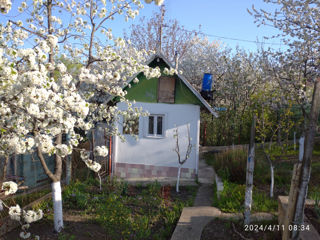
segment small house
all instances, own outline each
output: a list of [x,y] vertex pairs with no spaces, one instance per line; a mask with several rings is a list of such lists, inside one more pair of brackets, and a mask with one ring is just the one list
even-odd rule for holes
[[[181,74],[168,75],[162,74],[161,78],[155,78],[147,79],[142,72],[135,76],[140,82],[135,84],[132,78],[129,82],[131,86],[126,88],[127,93],[126,98],[133,102],[133,107],[139,107],[150,114],[145,117],[139,117],[134,124],[132,132],[137,136],[128,135],[124,127],[124,118],[118,124],[118,128],[126,140],[122,142],[119,136],[114,137],[113,148],[113,174],[121,178],[130,179],[155,179],[172,178],[177,176],[178,164],[177,154],[174,150],[176,146],[175,130],[178,130],[179,149],[182,159],[185,155],[187,150],[189,138],[192,146],[192,148],[189,158],[183,166],[181,172],[181,178],[193,179],[198,175],[200,124],[200,108],[204,109],[210,112],[213,116],[217,117],[216,113],[204,99]],[[173,68],[170,62],[161,54],[156,54],[146,63],[151,67],[159,66],[162,72],[164,68]],[[127,105],[119,101],[116,106],[121,110],[125,110]]]

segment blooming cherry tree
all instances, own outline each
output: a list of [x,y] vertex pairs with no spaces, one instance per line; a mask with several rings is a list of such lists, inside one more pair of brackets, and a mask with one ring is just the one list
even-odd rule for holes
[[[140,1],[107,0],[71,1],[48,0],[46,1],[23,1],[18,9],[22,17],[18,19],[9,18],[7,23],[0,26],[0,126],[2,133],[0,137],[0,154],[7,155],[12,153],[21,154],[29,152],[35,152],[40,160],[44,171],[52,181],[52,195],[54,210],[54,228],[59,233],[63,227],[62,202],[61,189],[62,159],[71,153],[83,138],[74,129],[81,129],[86,132],[93,128],[96,122],[103,121],[114,124],[116,115],[141,114],[141,110],[130,107],[125,111],[120,111],[115,107],[106,104],[107,100],[117,97],[121,101],[126,101],[125,96],[126,92],[122,90],[127,83],[127,78],[138,72],[143,72],[148,78],[159,76],[160,70],[150,68],[142,63],[147,55],[145,51],[138,51],[119,38],[114,40],[111,29],[105,28],[105,21],[113,19],[116,14],[123,14],[127,18],[133,18],[142,6]],[[83,65],[78,75],[74,77],[63,63],[54,59],[61,55],[69,59],[78,58]],[[55,155],[55,171],[50,170],[45,159],[45,155]],[[86,157],[85,164],[94,171],[98,172],[102,166]],[[7,13],[10,9],[11,1],[0,1],[1,12]],[[108,153],[106,147],[97,147],[93,154],[104,156]],[[68,141],[62,143],[62,135],[68,135]],[[33,213],[27,211],[26,216],[38,216]],[[118,134],[117,129],[112,129],[111,134]],[[16,208],[12,212],[18,213],[20,209]],[[157,5],[163,1],[155,1]]]

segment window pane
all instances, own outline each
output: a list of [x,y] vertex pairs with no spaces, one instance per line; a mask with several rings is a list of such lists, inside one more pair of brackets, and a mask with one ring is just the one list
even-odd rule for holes
[[162,126],[163,122],[163,117],[162,116],[158,116],[157,119],[157,135],[162,135],[162,128],[163,130]]
[[154,134],[154,116],[149,116],[148,132],[148,134]]

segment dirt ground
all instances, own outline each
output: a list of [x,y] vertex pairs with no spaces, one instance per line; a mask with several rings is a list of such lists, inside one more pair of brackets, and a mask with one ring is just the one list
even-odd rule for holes
[[316,213],[314,209],[314,207],[309,206],[305,208],[305,214],[308,219],[308,221],[312,224],[319,234],[320,234],[320,220]]
[[[249,239],[256,240],[254,239],[273,240],[281,240],[281,235],[279,231],[257,231],[259,232],[251,231],[245,231],[245,228],[243,227],[243,223],[239,221],[237,222],[229,221],[231,220],[214,219],[206,225],[203,231],[201,236],[201,240],[238,240]],[[256,223],[259,225],[272,225],[275,223]]]
[[[49,219],[44,219],[38,222],[31,224],[29,229],[32,234],[40,236],[40,240],[87,240],[91,239],[98,240],[109,240],[106,233],[102,227],[97,223],[93,222],[90,217],[75,215],[74,216],[75,212],[65,212],[64,215],[64,228],[62,232],[58,234],[53,231],[53,221]],[[9,233],[2,237],[1,240],[20,240],[19,235],[22,229],[18,228]]]

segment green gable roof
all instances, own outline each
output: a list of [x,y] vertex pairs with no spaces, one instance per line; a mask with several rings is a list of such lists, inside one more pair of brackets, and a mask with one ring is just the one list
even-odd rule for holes
[[[143,73],[138,73],[127,81],[128,86],[123,89],[127,91],[126,98],[131,101],[135,100],[136,101],[140,102],[157,103],[158,97],[158,83],[159,79],[155,78],[147,79]],[[195,90],[192,86],[182,75],[178,74],[174,74],[175,80],[175,95],[174,104],[192,104],[199,105],[203,107],[209,111],[213,116],[218,117],[218,115],[200,94],[197,90]],[[146,64],[151,67],[155,67],[159,66],[162,72],[166,66],[168,69],[173,68],[169,61],[161,54],[154,54]],[[133,82],[133,81],[137,77],[139,80],[138,84]],[[110,101],[115,98],[111,95],[107,101]]]
[[[126,98],[131,101],[135,100],[136,101],[143,102],[156,103],[158,98],[157,94],[158,94],[159,79],[155,78],[147,79],[142,72],[136,77],[139,79],[139,83],[135,83],[131,82],[131,87],[126,87],[125,89],[127,92]],[[201,101],[195,96],[179,77],[175,74],[174,76],[176,80],[175,83],[175,99],[174,103],[179,104],[189,104],[202,105]],[[163,60],[159,58],[159,62],[155,58],[148,66],[153,67],[159,66],[163,73],[164,67],[171,68]]]

